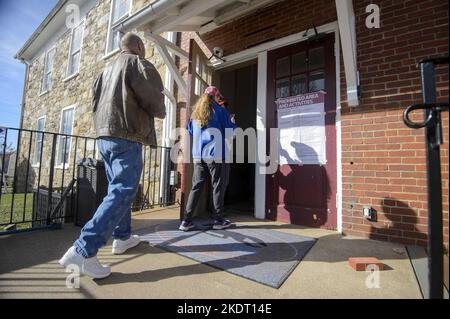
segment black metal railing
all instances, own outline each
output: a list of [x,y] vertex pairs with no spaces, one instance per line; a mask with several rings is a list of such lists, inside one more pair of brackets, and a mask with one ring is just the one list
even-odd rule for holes
[[[58,226],[66,222],[73,222],[77,212],[77,198],[76,194],[77,166],[87,158],[100,159],[97,149],[95,138],[34,130],[0,127],[0,234]],[[132,207],[133,211],[174,204],[174,189],[170,182],[170,177],[173,167],[170,158],[170,148],[158,146],[145,146],[142,151],[144,166],[138,192]]]
[[[443,224],[442,201],[441,159],[440,150],[440,146],[444,143],[443,139],[442,122],[441,113],[449,110],[449,102],[438,103],[436,91],[435,66],[443,64],[449,64],[449,56],[436,58],[428,59],[419,62],[421,76],[423,103],[411,105],[404,111],[403,118],[405,124],[409,127],[415,129],[425,128],[425,143],[427,163],[428,212],[428,271],[429,287],[428,298],[433,299],[443,299]],[[410,113],[416,110],[423,110],[424,118],[423,122],[413,122],[410,118]]]

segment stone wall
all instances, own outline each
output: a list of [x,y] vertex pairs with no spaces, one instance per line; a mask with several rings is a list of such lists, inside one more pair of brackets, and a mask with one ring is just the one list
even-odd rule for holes
[[[61,109],[73,105],[75,106],[74,115],[73,135],[95,137],[91,107],[91,87],[96,78],[102,71],[106,64],[115,59],[118,53],[105,57],[105,52],[110,14],[111,1],[101,0],[86,14],[79,73],[70,79],[66,79],[66,73],[67,67],[71,32],[67,30],[56,42],[56,53],[54,58],[52,74],[52,87],[47,93],[41,94],[41,86],[44,69],[45,53],[38,57],[31,66],[26,86],[25,105],[23,111],[23,120],[22,129],[36,129],[38,117],[46,116],[45,125],[45,132],[60,132]],[[49,168],[53,140],[51,134],[44,135],[43,157],[40,167],[31,165],[34,151],[35,136],[30,136],[29,132],[23,132],[19,158],[22,168],[18,174],[17,191],[23,191],[27,183],[31,187],[36,187],[40,176],[40,185],[48,186]],[[54,187],[60,187],[62,183],[66,186],[73,175],[72,167],[74,162],[86,155],[91,157],[95,155],[95,146],[93,140],[86,141],[82,139],[73,140],[71,144],[71,151],[69,160],[69,168],[65,170],[65,177],[63,182],[62,169],[56,169]],[[146,48],[146,58],[155,65],[163,79],[165,70],[163,61],[154,48],[152,43],[144,38],[142,33],[136,32],[144,41]],[[132,0],[132,14],[139,10],[152,1],[149,0]],[[159,145],[161,141],[163,121],[156,118],[155,126]],[[27,168],[29,176],[35,176],[34,181],[25,181]]]

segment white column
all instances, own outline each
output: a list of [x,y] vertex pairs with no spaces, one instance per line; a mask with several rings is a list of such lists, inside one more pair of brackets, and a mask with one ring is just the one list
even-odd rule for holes
[[[176,122],[176,105],[174,100],[170,98],[166,95],[164,98],[166,109],[166,116],[163,122],[162,142],[162,146],[167,147],[171,147],[171,134]],[[167,178],[166,174],[168,161],[171,156],[167,157],[165,152],[162,153],[161,160],[162,162],[160,176],[161,176],[160,183],[160,199],[164,193],[164,188],[168,187],[165,182]],[[174,85],[173,77],[169,69],[166,64],[165,76],[164,81],[164,86],[167,93],[173,97]],[[176,32],[168,32],[167,37],[170,42],[175,44],[176,38]],[[169,57],[173,58],[173,54],[171,52]]]
[[343,54],[344,66],[347,88],[347,99],[349,106],[359,106],[358,93],[358,80],[356,54],[357,54],[356,47],[356,37],[355,16],[354,14],[352,0],[335,0],[341,41]]
[[[266,110],[267,102],[266,104],[267,88],[267,51],[258,53],[258,68],[257,75],[258,73],[257,86],[257,117],[256,121],[257,141],[257,150],[256,154],[266,154]],[[260,172],[262,164],[260,159],[257,157],[255,168],[255,194],[254,198],[255,202],[255,218],[265,219],[266,183],[266,175]]]

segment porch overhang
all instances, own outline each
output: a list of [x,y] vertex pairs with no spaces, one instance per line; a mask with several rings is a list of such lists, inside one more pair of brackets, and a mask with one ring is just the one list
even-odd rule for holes
[[160,35],[165,32],[173,32],[192,31],[202,33],[209,32],[224,25],[226,23],[232,20],[245,15],[257,9],[280,0],[179,0],[156,0],[145,7],[116,26],[115,31],[119,31],[123,33],[136,29],[144,32],[145,37],[153,41],[155,46],[169,70],[183,95],[187,96],[187,84],[183,79],[176,66],[172,57],[169,52],[182,58],[188,58],[189,54]]
[[[173,58],[169,52],[182,58],[188,58],[188,53],[162,37],[160,33],[169,32],[196,31],[202,34],[220,27],[232,20],[243,16],[259,8],[281,0],[189,0],[156,0],[120,23],[115,29],[124,33],[136,29],[144,31],[145,37],[153,41],[158,51],[168,68],[183,95],[187,96],[187,85],[175,65]],[[359,106],[356,42],[355,14],[354,14],[352,0],[335,0],[343,56],[347,90],[347,99],[349,106]]]

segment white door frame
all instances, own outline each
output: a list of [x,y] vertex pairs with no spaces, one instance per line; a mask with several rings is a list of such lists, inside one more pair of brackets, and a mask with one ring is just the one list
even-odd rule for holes
[[[306,30],[253,47],[224,57],[225,62],[213,66],[218,70],[254,59],[258,59],[257,101],[257,117],[256,121],[257,141],[258,153],[265,154],[266,140],[266,126],[267,120],[266,116],[267,108],[266,98],[267,90],[267,53],[272,50],[306,40],[304,36]],[[337,228],[338,232],[342,233],[342,174],[341,119],[340,86],[340,56],[339,33],[338,21],[336,21],[317,27],[318,33],[335,33],[335,39],[336,89],[336,120],[337,170],[337,192],[336,196],[337,216]],[[265,203],[266,197],[265,179],[266,175],[259,174],[259,170],[261,165],[257,162],[255,166],[255,197],[254,195],[255,218],[264,219],[266,215]]]

